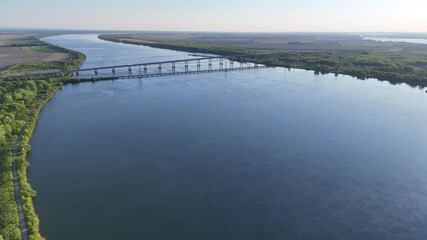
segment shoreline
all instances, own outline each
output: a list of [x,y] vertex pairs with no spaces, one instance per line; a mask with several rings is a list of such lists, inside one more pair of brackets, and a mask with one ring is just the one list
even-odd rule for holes
[[[314,71],[316,75],[323,74],[347,75],[361,80],[372,79],[388,82],[393,85],[402,84],[406,84],[411,87],[423,89],[427,88],[427,73],[416,78],[407,77],[395,72],[377,73],[373,72],[371,67],[351,69],[342,69],[339,67],[332,67],[328,65],[322,64],[323,61],[327,62],[327,55],[319,55],[316,53],[313,54],[319,58],[315,59],[320,63],[313,63],[309,55],[305,56],[309,59],[303,60],[294,60],[301,55],[307,53],[289,52],[278,52],[276,58],[260,58],[259,63],[268,66],[289,68],[306,70],[310,71]],[[126,39],[117,38],[112,34],[101,34],[97,37],[102,40],[119,43],[145,46],[149,47],[180,51],[185,51],[191,53],[200,53],[222,55],[226,56],[231,55],[253,53],[264,53],[267,51],[271,52],[271,50],[255,49],[251,49],[238,46],[228,46],[216,44],[206,45],[195,44],[188,42],[166,42],[144,41],[133,41]]]
[[[30,150],[30,141],[36,126],[40,112],[45,106],[63,86],[65,84],[71,79],[71,75],[68,75],[60,77],[55,77],[54,83],[56,86],[52,87],[48,93],[47,91],[45,98],[40,100],[39,101],[28,116],[24,126],[16,141],[13,146],[12,155],[12,173],[13,177],[15,202],[18,210],[19,225],[21,233],[21,239],[25,240],[30,239],[40,240],[45,239],[40,235],[39,223],[39,219],[35,209],[33,198],[36,198],[36,191],[32,189],[27,177],[28,168],[30,164],[27,159],[27,154]],[[61,50],[74,56],[73,58],[66,62],[67,67],[80,67],[86,59],[86,56],[82,53],[51,44],[41,40],[44,43],[50,46]]]
[[[26,159],[30,146],[29,144],[33,133],[35,129],[40,112],[53,97],[62,86],[66,84],[75,84],[83,82],[90,82],[104,80],[116,80],[111,78],[101,79],[103,78],[95,79],[97,78],[87,79],[75,80],[68,76],[58,77],[56,82],[58,85],[52,89],[46,96],[46,98],[40,101],[29,115],[24,127],[14,147],[13,154],[13,181],[17,177],[18,184],[15,193],[15,198],[20,197],[21,204],[17,204],[18,210],[18,214],[23,216],[25,224],[24,226],[20,225],[21,229],[22,239],[42,239],[39,229],[39,220],[34,205],[33,198],[36,196],[26,196],[29,194],[23,192],[23,189],[28,187],[31,188],[27,178],[27,172],[29,164]],[[79,59],[77,56],[75,59],[71,59],[70,62],[78,59],[78,67],[83,63],[85,59]],[[142,45],[152,47],[171,49],[166,47],[152,46],[144,44],[126,43],[127,44]],[[191,52],[190,50],[174,49],[170,50],[177,50]],[[114,42],[120,42],[118,41],[107,40],[101,38],[102,40]],[[70,51],[80,54],[85,54],[68,49]],[[314,69],[295,68],[295,69],[312,70]],[[279,67],[285,67],[287,66],[276,65]],[[376,79],[383,82],[385,80]],[[22,210],[22,214],[20,214],[19,210]],[[58,47],[64,49],[66,48]]]
[[58,86],[52,89],[52,90],[44,100],[39,102],[38,106],[33,110],[32,114],[29,115],[24,127],[14,148],[12,157],[13,157],[12,163],[15,195],[15,198],[17,203],[21,232],[21,238],[24,240],[30,239],[30,236],[35,236],[37,240],[42,238],[39,232],[39,220],[34,208],[33,199],[35,196],[25,196],[22,191],[24,187],[32,189],[27,177],[27,172],[29,165],[29,163],[26,158],[30,147],[30,141],[36,125],[38,118],[40,112],[44,107],[62,86],[60,83]]

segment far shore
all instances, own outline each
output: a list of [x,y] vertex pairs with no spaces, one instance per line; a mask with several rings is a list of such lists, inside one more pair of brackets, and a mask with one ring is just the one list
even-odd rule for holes
[[[309,35],[295,36],[289,36],[285,34],[281,37],[266,35],[247,36],[243,34],[216,34],[210,33],[193,35],[189,33],[142,33],[138,34],[99,34],[100,39],[109,41],[174,50],[185,51],[193,53],[224,55],[236,55],[240,54],[273,52],[277,53],[277,57],[261,58],[259,62],[266,65],[312,70],[317,74],[324,74],[328,73],[349,75],[363,80],[371,78],[396,84],[405,83],[413,87],[427,88],[427,45],[410,43],[380,42],[363,40],[360,36],[343,37],[342,35],[334,36],[328,36],[328,40],[320,41]],[[249,43],[246,38],[252,39]],[[329,43],[336,40],[334,44]]]

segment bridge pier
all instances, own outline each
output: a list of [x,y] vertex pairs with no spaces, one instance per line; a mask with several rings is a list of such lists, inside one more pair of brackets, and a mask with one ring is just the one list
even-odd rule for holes
[[[153,68],[158,67],[158,71],[153,70],[153,74],[176,74],[178,75],[199,72],[203,73],[208,72],[229,71],[234,70],[244,70],[250,68],[262,68],[267,67],[260,63],[260,59],[265,58],[266,55],[276,57],[278,57],[278,54],[252,54],[228,56],[229,57],[221,56],[204,57],[198,58],[177,60],[173,61],[163,61],[159,62],[143,63],[132,65],[117,65],[105,67],[96,67],[84,69],[80,69],[78,68],[70,70],[65,70],[62,72],[69,74],[73,74],[73,76],[79,76],[80,72],[86,72],[88,73],[93,72],[97,75],[101,75],[103,71],[111,71],[114,76],[123,77],[130,77],[133,70],[137,71],[139,70],[140,75],[151,75],[148,71],[149,66]],[[166,64],[171,64],[172,72],[162,73],[162,67]],[[177,70],[177,66],[183,66],[180,64],[185,64],[185,71],[182,69]],[[119,69],[126,69],[127,67],[129,74],[127,74]],[[206,67],[204,60],[208,60],[208,62]],[[138,69],[131,69],[135,66],[138,66]],[[219,64],[215,66],[217,60]],[[119,72],[116,72],[116,68],[118,68]],[[200,68],[203,64],[203,69]]]

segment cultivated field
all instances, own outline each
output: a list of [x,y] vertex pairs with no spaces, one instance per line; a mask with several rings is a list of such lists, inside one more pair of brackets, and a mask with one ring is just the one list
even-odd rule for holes
[[19,64],[30,64],[42,62],[65,62],[71,59],[73,57],[70,54],[62,52],[61,50],[53,48],[49,46],[35,38],[34,34],[0,34],[0,70],[2,74],[6,74],[14,72],[12,70],[6,70]]
[[[276,50],[287,52],[301,52],[322,53],[351,54],[362,51],[377,52],[403,52],[415,54],[427,54],[427,46],[416,44],[389,42],[381,42],[365,40],[358,34],[348,33],[335,34],[333,33],[197,33],[148,32],[142,33],[107,35],[112,36],[118,40],[132,42],[138,44],[150,42],[184,43],[207,44],[241,47],[252,49]],[[427,34],[423,35],[419,34],[411,37],[427,38]],[[398,35],[402,38],[407,35]]]

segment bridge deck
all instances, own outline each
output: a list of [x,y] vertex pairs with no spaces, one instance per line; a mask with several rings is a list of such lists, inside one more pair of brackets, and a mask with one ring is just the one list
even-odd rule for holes
[[262,53],[260,54],[243,54],[239,55],[221,56],[204,57],[198,58],[194,58],[175,60],[165,61],[149,62],[145,63],[129,64],[119,65],[109,66],[91,67],[92,68],[77,69],[67,70],[63,72],[69,73],[100,70],[107,69],[124,68],[131,67],[155,65],[164,64],[174,63],[191,62],[207,60],[212,59],[236,59],[245,60],[245,58],[250,57],[254,57],[270,55],[274,55],[276,54],[268,53]]
[[[23,74],[18,74],[4,77],[7,78],[32,77],[30,78],[48,76],[58,74],[71,74],[77,76],[81,73],[85,73],[93,71],[95,74],[91,77],[97,78],[100,70],[105,70],[110,69],[114,75],[109,75],[106,77],[129,78],[133,78],[136,76],[143,78],[158,76],[164,76],[203,73],[234,71],[261,68],[266,66],[262,65],[258,65],[258,56],[275,55],[278,53],[263,53],[261,54],[247,54],[224,56],[201,57],[167,61],[163,61],[142,63],[121,65],[95,67],[80,69],[58,70],[50,70],[35,72],[31,72]],[[209,61],[209,69],[199,70],[201,65],[200,61],[207,60],[211,60],[213,59],[219,59],[219,65],[212,70],[212,61]],[[132,75],[132,67],[140,67],[144,65],[144,74],[140,74]],[[163,64],[172,64],[172,72],[162,72]],[[175,66],[176,63],[182,63],[185,62],[186,71],[176,72],[175,70],[183,67]],[[116,69],[125,68],[129,68],[128,74],[121,73],[121,75],[116,75]],[[148,73],[147,69],[154,65],[158,65],[159,71],[152,73]],[[197,71],[188,69],[189,66],[194,66],[197,61]],[[233,63],[240,63],[240,67],[233,68]],[[230,68],[226,66],[227,60],[230,64]],[[242,67],[244,63],[246,63],[246,67]],[[252,62],[256,66],[250,66]]]
[[251,67],[247,67],[229,68],[218,69],[202,70],[187,71],[175,72],[163,72],[165,73],[158,72],[160,73],[141,74],[129,75],[117,76],[117,78],[121,79],[142,78],[160,77],[167,76],[185,75],[198,74],[208,73],[223,72],[235,71],[246,70],[255,69],[266,68],[266,66],[255,66]]

